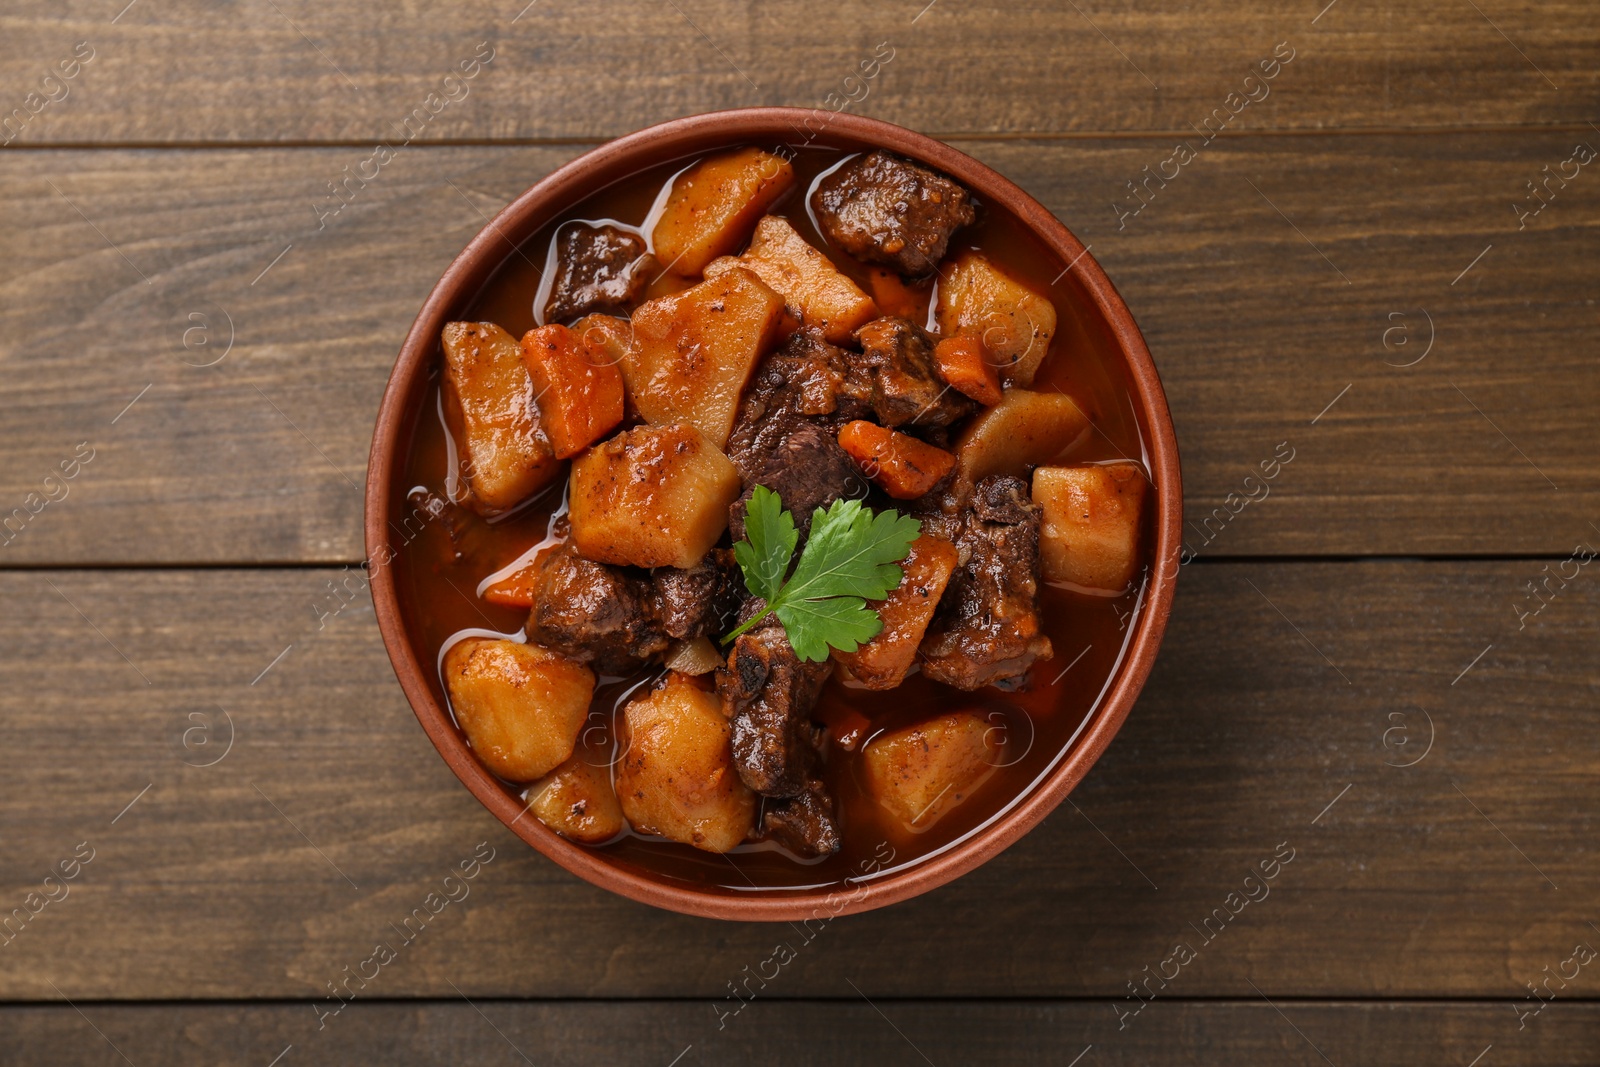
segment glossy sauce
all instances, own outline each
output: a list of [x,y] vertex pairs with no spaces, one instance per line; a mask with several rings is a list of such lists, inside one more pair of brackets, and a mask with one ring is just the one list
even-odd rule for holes
[[[1130,590],[1115,598],[1045,585],[1041,591],[1042,623],[1054,646],[1054,658],[1035,664],[1028,693],[961,692],[912,673],[895,691],[871,692],[830,679],[813,717],[828,727],[823,776],[837,804],[843,848],[831,857],[803,862],[772,844],[747,844],[724,856],[630,833],[598,849],[610,862],[734,893],[836,884],[869,868],[877,878],[946,850],[1020,801],[1069,750],[1117,669],[1142,604],[1147,567]],[[418,501],[448,499],[454,449],[442,424],[437,363],[409,440],[403,468],[412,499],[394,502],[396,514],[417,516],[395,530],[397,587],[411,639],[426,662],[468,631],[518,636],[528,613],[487,603],[476,595],[487,579],[552,540],[553,518],[564,511],[565,477],[509,515],[488,521],[458,508],[431,520]],[[1141,427],[1117,345],[1093,315],[1078,280],[1014,218],[979,201],[977,222],[955,234],[949,253],[977,247],[1009,273],[1050,298],[1058,313],[1057,333],[1032,388],[1070,393],[1093,421],[1093,429],[1064,460],[1075,463],[1134,459],[1148,472]],[[920,834],[907,831],[867,793],[858,750],[872,735],[961,708],[985,715],[1004,744],[997,768],[971,796]],[[667,182],[694,159],[666,163],[599,192],[533,237],[507,259],[460,318],[496,322],[516,338],[536,325],[533,310],[555,230],[562,221],[612,219],[642,229]],[[804,205],[817,176],[846,158],[834,149],[801,148],[793,159],[798,181],[787,197],[772,208],[870,293],[867,269],[821,239]],[[654,668],[626,678],[601,677],[579,745],[585,759],[599,766],[617,762],[615,719],[628,699],[662,674]],[[1152,492],[1146,498],[1143,559],[1147,561]],[[431,680],[440,701],[449,706],[438,671]],[[507,790],[520,798],[527,787],[506,783]]]

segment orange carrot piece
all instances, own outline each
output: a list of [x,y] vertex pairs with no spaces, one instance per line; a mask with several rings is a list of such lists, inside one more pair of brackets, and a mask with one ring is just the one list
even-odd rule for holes
[[980,337],[964,335],[942,339],[935,348],[935,359],[938,373],[950,386],[986,406],[998,405],[1003,395],[998,373]]
[[539,569],[537,559],[486,588],[482,595],[483,599],[493,604],[518,608],[532,608],[534,601],[534,582]]
[[921,324],[927,317],[931,288],[926,285],[915,287],[907,285],[896,272],[882,268],[871,268],[868,272],[868,280],[872,298],[884,315],[904,318]]
[[[901,684],[915,660],[919,646],[951,576],[959,564],[959,554],[952,542],[926,534],[917,537],[902,563],[903,581],[882,601],[870,602],[882,621],[882,631],[852,654],[833,650],[831,657],[845,666],[860,684],[870,690],[890,690]],[[836,727],[834,736],[843,741],[846,735]]]
[[559,459],[571,458],[610,432],[622,421],[624,384],[619,368],[602,352],[593,350],[563,325],[550,325],[527,332],[521,341],[524,362],[534,386],[535,400],[545,434]]
[[861,420],[856,420],[845,425],[838,433],[839,444],[862,468],[869,477],[895,499],[908,500],[922,496],[947,475],[954,466],[955,458],[951,453],[904,434]]

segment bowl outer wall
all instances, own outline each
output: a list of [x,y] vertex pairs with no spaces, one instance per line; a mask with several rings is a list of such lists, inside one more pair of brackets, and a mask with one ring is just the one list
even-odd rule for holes
[[543,825],[475,759],[431,688],[401,617],[392,567],[369,565],[376,620],[402,688],[422,727],[453,772],[494,815],[524,841],[572,873],[632,900],[691,915],[743,921],[794,921],[862,912],[903,900],[940,886],[988,861],[1038,823],[1072,791],[1120,729],[1152,667],[1171,611],[1180,558],[1182,507],[1181,472],[1173,425],[1159,378],[1139,329],[1115,288],[1081,242],[1045,208],[1006,178],[964,153],[911,130],[865,116],[797,108],[748,108],[693,116],[659,124],[604,144],[557,169],[512,201],[456,257],[429,295],[401,348],[376,417],[365,495],[365,543],[368,560],[393,558],[388,536],[399,442],[407,438],[414,393],[425,385],[442,326],[471,301],[505,259],[539,228],[593,193],[652,165],[724,146],[787,141],[791,138],[843,149],[882,148],[922,161],[1011,212],[1074,272],[1123,353],[1147,438],[1147,456],[1156,489],[1155,551],[1147,597],[1122,664],[1074,746],[1039,785],[1009,812],[948,852],[891,875],[828,890],[775,890],[743,894],[667,881],[607,862],[596,852],[565,840]]

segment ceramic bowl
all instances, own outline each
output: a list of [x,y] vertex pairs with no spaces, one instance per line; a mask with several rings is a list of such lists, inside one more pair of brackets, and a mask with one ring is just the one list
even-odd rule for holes
[[[1171,608],[1179,563],[1182,492],[1177,444],[1162,387],[1141,333],[1117,291],[1081,242],[1045,208],[998,172],[941,142],[884,121],[848,114],[788,108],[753,108],[712,113],[666,122],[600,146],[556,170],[513,200],[454,260],[429,295],[402,346],[377,416],[366,485],[365,535],[376,617],[397,677],[424,730],[454,773],[491,812],[528,844],[579,877],[637,901],[689,914],[735,920],[793,921],[870,910],[923,893],[975,869],[1021,837],[1055,808],[1087,773],[1121,727],[1154,663]],[[429,682],[436,650],[414,648],[401,612],[392,568],[391,519],[406,510],[402,450],[438,352],[441,327],[461,314],[498,266],[530,235],[598,190],[657,164],[739,144],[793,144],[810,138],[816,144],[848,150],[882,148],[922,162],[967,186],[990,209],[1007,211],[1029,228],[1075,280],[1083,297],[1075,313],[1095,317],[1121,353],[1145,438],[1146,462],[1154,484],[1151,571],[1144,603],[1123,658],[1084,729],[1048,775],[1004,814],[944,853],[874,879],[827,890],[778,890],[736,893],[686,884],[608,862],[602,852],[568,842],[527,814],[521,802],[477,762]]]

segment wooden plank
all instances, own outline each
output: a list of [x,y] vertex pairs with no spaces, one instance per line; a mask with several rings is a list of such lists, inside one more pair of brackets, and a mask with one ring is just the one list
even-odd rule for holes
[[1590,1065],[1600,1022],[1600,1005],[1580,1002],[1555,1006],[1519,1034],[1514,1016],[1501,1005],[1424,1003],[1372,1004],[1297,1002],[1276,1005],[1256,1002],[1174,1002],[1153,1006],[1138,1024],[1118,1033],[1108,1002],[951,1003],[863,1002],[759,1002],[722,1030],[702,1002],[462,1002],[378,1003],[354,1007],[319,1031],[309,1006],[298,1004],[232,1005],[85,1005],[81,1016],[68,1006],[0,1008],[15,1063],[120,1064],[112,1045],[134,1063],[259,1067],[286,1050],[282,1063],[553,1063],[768,1064],[1075,1063],[1088,1066],[1214,1061],[1242,1065],[1327,1062],[1406,1067],[1427,1061],[1465,1065],[1492,1047],[1487,1063],[1552,1067]]
[[[1263,90],[1244,79],[1279,46],[1291,59],[1231,126],[1250,130],[1585,123],[1600,82],[1592,57],[1600,41],[1600,18],[1585,0],[1527,0],[1474,5],[1443,1],[1352,3],[1205,0],[1164,9],[1111,3],[1004,2],[883,5],[854,0],[796,5],[754,5],[733,0],[615,3],[600,17],[583,5],[507,0],[465,0],[422,10],[289,0],[240,8],[189,0],[136,4],[101,0],[65,8],[23,3],[0,17],[0,74],[5,112],[24,107],[19,143],[159,143],[591,138],[613,136],[678,115],[757,104],[856,108],[902,124],[943,134],[1189,130],[1235,95]],[[81,41],[93,57],[72,81],[40,83]],[[471,81],[443,82],[477,54],[494,58]],[[437,114],[401,127],[432,93]],[[893,57],[867,81],[858,76],[875,55]]]
[[[1228,139],[1214,143],[1130,219],[1125,182],[1172,152],[1164,140],[961,143],[1026,186],[1091,244],[1142,324],[1168,388],[1183,451],[1191,549],[1207,554],[1568,553],[1600,517],[1600,470],[1593,462],[1600,391],[1588,354],[1597,316],[1589,283],[1600,202],[1582,175],[1521,232],[1509,205],[1543,166],[1567,158],[1571,134],[1531,133]],[[0,513],[39,508],[0,556],[14,563],[352,562],[361,558],[360,491],[372,417],[395,353],[420,302],[454,254],[496,209],[579,148],[415,148],[402,153],[338,217],[320,230],[314,207],[359,150],[57,151],[5,155],[0,173],[11,196],[0,207],[0,355],[8,377],[0,428]],[[59,501],[45,505],[44,479],[82,445],[94,453]],[[1296,458],[1268,485],[1259,476],[1282,446]]]
[[[726,924],[655,911],[591,888],[520,844],[466,793],[428,744],[397,689],[363,597],[319,624],[340,573],[326,569],[0,572],[0,721],[6,722],[7,772],[0,780],[0,904],[9,913],[83,842],[95,851],[64,899],[48,904],[0,950],[0,1000],[316,997],[398,936],[395,925],[483,842],[496,851],[462,902],[445,911],[369,984],[362,997],[723,997],[783,941],[799,942],[771,997],[849,997],[847,979],[869,997],[1121,996],[1185,942],[1196,955],[1157,997],[1275,997],[1491,997],[1508,1021],[1548,966],[1552,974],[1580,942],[1600,946],[1592,905],[1599,888],[1595,691],[1600,679],[1600,587],[1585,569],[1518,630],[1519,588],[1541,570],[1530,562],[1199,563],[1185,570],[1163,657],[1124,731],[1069,802],[1017,845],[967,877],[914,901],[829,924],[806,940],[794,927]],[[1204,923],[1280,845],[1294,853],[1264,897],[1221,926]],[[1594,996],[1586,978],[1560,996]]]

